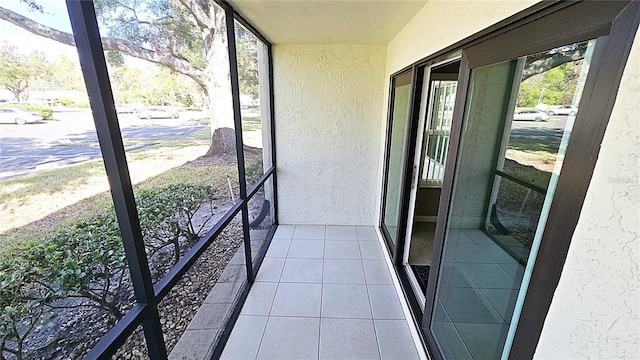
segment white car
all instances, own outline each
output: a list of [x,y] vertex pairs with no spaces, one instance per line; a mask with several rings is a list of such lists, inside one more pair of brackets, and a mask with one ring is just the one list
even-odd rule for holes
[[546,113],[539,110],[533,109],[521,109],[514,113],[513,119],[517,121],[519,120],[530,121],[545,121],[549,120],[550,116]]
[[167,110],[160,108],[147,108],[142,110],[138,111],[138,118],[141,119],[164,118],[173,118],[175,119],[180,118],[178,112]]
[[131,106],[123,104],[115,104],[116,112],[119,113],[135,113],[137,112],[135,108]]
[[576,115],[577,111],[578,111],[578,107],[573,105],[564,105],[556,108],[547,110],[547,114],[550,115],[567,115],[572,116]]
[[25,110],[17,108],[0,108],[0,123],[24,124],[29,123],[34,123],[42,120],[43,119],[41,115],[35,112]]

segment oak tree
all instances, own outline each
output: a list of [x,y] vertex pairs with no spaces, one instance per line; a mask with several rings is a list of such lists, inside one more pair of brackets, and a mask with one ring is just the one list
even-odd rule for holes
[[[204,94],[209,107],[212,133],[212,143],[207,155],[220,155],[233,153],[235,149],[235,140],[233,130],[233,112],[229,76],[229,67],[227,47],[227,39],[224,10],[209,0],[150,0],[141,2],[137,0],[95,0],[95,7],[102,34],[102,43],[104,50],[117,52],[152,62],[189,77],[196,82]],[[0,7],[0,18],[33,33],[68,45],[75,46],[73,35],[39,23],[8,9]],[[34,0],[20,0],[33,11],[44,11],[45,3],[40,3]]]

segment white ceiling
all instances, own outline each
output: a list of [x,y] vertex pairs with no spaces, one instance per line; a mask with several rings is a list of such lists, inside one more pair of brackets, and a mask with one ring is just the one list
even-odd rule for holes
[[358,0],[354,1],[326,0],[229,0],[232,6],[267,37],[273,44],[386,44],[409,22],[428,0]]

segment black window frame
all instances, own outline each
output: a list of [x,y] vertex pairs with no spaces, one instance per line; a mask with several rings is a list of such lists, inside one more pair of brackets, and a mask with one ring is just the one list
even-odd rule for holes
[[[135,199],[105,60],[93,2],[84,0],[66,0],[67,7],[93,115],[122,237],[125,253],[129,266],[136,303],[124,316],[85,356],[90,359],[110,359],[136,329],[142,324],[149,357],[153,359],[167,359],[168,353],[164,342],[158,309],[158,304],[169,292],[239,212],[242,216],[247,280],[239,291],[238,300],[213,349],[212,359],[219,357],[247,296],[255,274],[260,267],[278,224],[278,212],[277,195],[273,198],[274,214],[273,223],[265,240],[254,259],[252,259],[249,226],[248,202],[268,180],[272,181],[275,196],[277,193],[272,46],[271,42],[237,12],[227,1],[214,0],[225,12],[236,142],[236,151],[240,197],[222,218],[169,271],[169,272],[153,286],[137,213]],[[272,165],[251,188],[247,189],[242,138],[242,131],[234,20],[238,21],[267,47],[270,115],[270,133]]]
[[[392,235],[384,222],[385,218],[389,180],[389,163],[391,151],[391,136],[394,117],[394,110],[395,92],[398,79],[403,79],[405,77],[410,77],[410,91],[407,118],[407,125],[403,138],[406,142],[405,147],[410,153],[412,144],[411,139],[413,139],[413,146],[415,146],[415,132],[418,126],[412,121],[415,113],[419,112],[420,99],[416,99],[416,94],[422,86],[422,72],[424,69],[419,70],[415,67],[411,67],[403,70],[392,75],[390,82],[388,105],[387,128],[386,134],[384,171],[379,227],[385,239],[385,243],[394,263],[401,261],[401,257],[404,250],[402,240],[407,232],[400,224],[396,231],[396,246],[392,248]],[[402,161],[400,167],[402,174],[399,194],[398,198],[401,202],[398,211],[398,219],[400,220],[406,217],[406,212],[409,209],[402,206],[404,200],[408,195],[407,188],[405,182],[410,180],[412,168],[410,162],[411,157],[407,156]]]

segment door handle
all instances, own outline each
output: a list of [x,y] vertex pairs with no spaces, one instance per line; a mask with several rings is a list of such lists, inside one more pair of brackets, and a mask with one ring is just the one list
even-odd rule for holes
[[415,189],[417,185],[418,180],[417,177],[417,168],[418,168],[416,164],[413,165],[412,178],[412,183],[411,190]]

